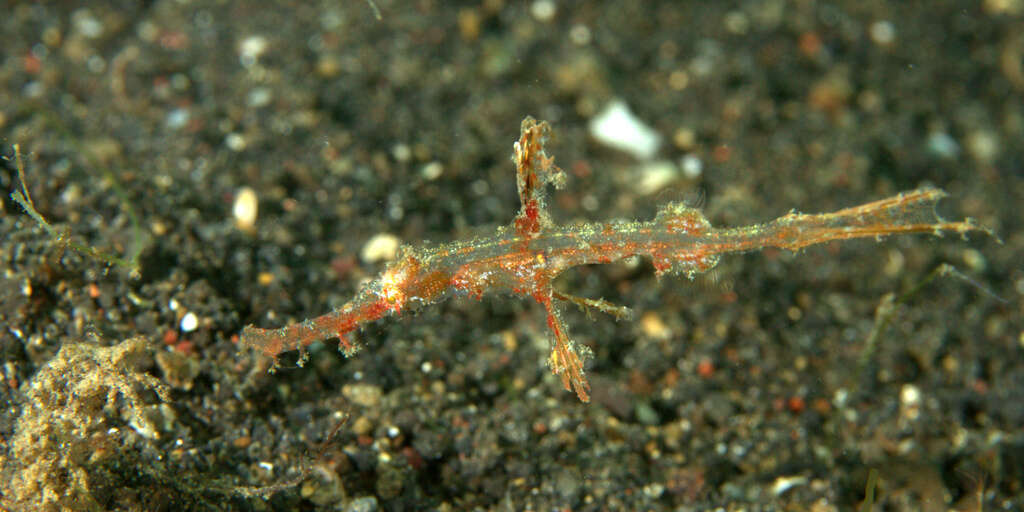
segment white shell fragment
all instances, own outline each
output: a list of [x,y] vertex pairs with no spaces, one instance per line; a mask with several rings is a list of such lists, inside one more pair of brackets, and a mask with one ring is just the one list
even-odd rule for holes
[[604,110],[591,120],[589,126],[590,135],[602,144],[628,153],[640,160],[648,160],[656,154],[660,146],[661,136],[654,130],[635,117],[626,104],[620,100],[615,100],[606,106]]

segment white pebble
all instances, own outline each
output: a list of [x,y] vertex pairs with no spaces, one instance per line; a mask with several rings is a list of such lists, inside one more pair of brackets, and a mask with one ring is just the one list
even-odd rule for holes
[[188,109],[184,108],[176,108],[168,113],[165,119],[165,126],[170,129],[175,130],[182,128],[187,124],[190,118],[190,113]]
[[440,177],[443,172],[443,166],[440,162],[432,161],[424,166],[421,170],[421,176],[428,181],[432,181]]
[[180,328],[182,332],[187,333],[194,331],[198,326],[198,318],[193,312],[187,312],[182,318],[180,322]]
[[640,194],[647,195],[657,192],[669,184],[676,179],[678,173],[676,168],[670,161],[659,160],[644,165],[641,170],[639,179],[633,185],[634,190]]
[[901,387],[900,398],[904,406],[911,406],[918,405],[920,401],[920,392],[918,388],[911,384],[906,384]]
[[870,27],[870,36],[875,43],[883,46],[891,44],[895,38],[895,27],[889,20],[881,20],[873,23]]
[[258,214],[258,196],[253,188],[245,186],[238,190],[232,209],[235,225],[240,230],[246,232],[250,232],[254,229]]
[[260,108],[269,104],[272,99],[272,92],[267,87],[257,87],[249,92],[247,100],[249,106],[253,108]]
[[785,493],[789,490],[793,488],[807,483],[807,477],[803,476],[779,476],[772,485],[772,492],[775,496],[779,496]]
[[397,237],[388,233],[379,233],[370,239],[362,248],[360,256],[364,263],[374,263],[382,261],[390,261],[394,259],[397,253],[400,243]]
[[556,13],[556,7],[554,2],[550,0],[537,0],[532,3],[530,10],[533,17],[539,21],[544,22],[550,22],[554,17]]
[[241,59],[245,62],[251,62],[256,60],[265,52],[269,45],[268,40],[262,36],[250,36],[241,41],[238,48],[238,52]]
[[396,161],[401,162],[407,162],[411,159],[412,155],[412,151],[410,147],[405,144],[400,143],[395,145],[392,149],[392,155]]
[[229,133],[225,138],[225,143],[228,148],[234,151],[238,152],[244,150],[247,145],[246,139],[243,135],[236,133]]
[[992,163],[998,155],[1000,151],[999,141],[996,135],[990,131],[984,130],[979,130],[971,133],[968,137],[967,142],[967,146],[972,156],[983,163],[987,164]]
[[902,418],[913,421],[920,417],[921,395],[920,389],[911,384],[904,384],[901,388],[900,392],[901,410],[901,414]]
[[658,151],[661,141],[660,135],[633,115],[626,104],[620,100],[616,100],[607,105],[604,110],[591,120],[589,126],[590,134],[599,142],[605,145],[628,153],[641,160],[648,160]]
[[103,34],[104,26],[88,9],[82,8],[73,12],[71,16],[73,26],[76,31],[87,38],[92,39],[98,38]]
[[686,178],[691,180],[699,178],[702,174],[703,166],[702,160],[695,155],[689,154],[683,157],[680,161],[680,165],[682,169],[683,173]]
[[580,24],[576,24],[571,27],[569,31],[569,39],[575,44],[579,46],[584,46],[590,43],[592,39],[592,35],[590,29],[586,25]]
[[960,153],[960,148],[955,139],[947,133],[939,131],[931,133],[927,139],[927,147],[930,152],[941,158],[948,159],[954,158]]

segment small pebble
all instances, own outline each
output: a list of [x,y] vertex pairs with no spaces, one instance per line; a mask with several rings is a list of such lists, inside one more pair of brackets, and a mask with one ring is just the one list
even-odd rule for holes
[[432,161],[424,166],[421,170],[421,176],[425,179],[429,181],[435,180],[441,176],[443,172],[443,166],[440,162]]
[[347,506],[344,510],[347,512],[376,512],[379,508],[379,504],[375,496],[364,496],[362,497],[355,498],[349,502]]
[[238,190],[235,199],[232,210],[236,228],[244,232],[248,233],[253,231],[256,223],[258,212],[258,196],[253,188],[245,186]]
[[902,409],[902,415],[905,419],[914,420],[918,418],[920,414],[921,394],[919,388],[911,384],[904,384],[900,391],[900,398]]
[[379,233],[370,239],[361,249],[360,256],[364,263],[374,263],[384,261],[392,261],[396,256],[400,243],[398,238],[394,235],[387,233]]
[[267,49],[269,45],[268,40],[262,36],[251,36],[242,40],[239,44],[238,49],[238,53],[243,65],[248,66],[253,64]]
[[247,100],[248,105],[253,108],[260,108],[269,104],[272,99],[272,94],[271,90],[265,87],[257,87],[249,92]]
[[666,340],[672,335],[671,331],[658,314],[654,312],[648,312],[643,314],[640,320],[640,325],[641,329],[646,336],[656,339]]
[[190,113],[188,109],[184,108],[177,108],[170,111],[165,118],[165,126],[173,131],[184,127],[188,122],[190,118]]
[[532,3],[530,10],[532,16],[539,21],[544,22],[550,22],[554,17],[556,13],[556,6],[554,2],[550,0],[537,0]]
[[82,8],[73,12],[71,16],[73,26],[76,31],[87,38],[94,39],[99,37],[103,34],[104,26],[88,9]]
[[619,100],[615,100],[589,122],[589,133],[599,142],[605,145],[628,153],[640,160],[647,160],[654,156],[660,147],[661,137],[656,131],[646,125],[633,114],[625,103]]
[[586,25],[576,24],[571,27],[569,31],[569,39],[575,44],[579,46],[585,46],[591,42],[592,36],[590,29]]
[[927,143],[927,147],[930,153],[944,159],[951,159],[956,157],[960,153],[960,148],[956,141],[948,133],[942,132],[933,132],[928,136]]
[[969,267],[971,271],[979,273],[984,271],[987,266],[986,258],[981,252],[975,249],[966,249],[963,253],[963,257],[965,264]]
[[410,147],[406,144],[399,143],[395,145],[392,149],[392,155],[396,161],[405,163],[409,161],[412,157],[412,151]]
[[772,486],[772,493],[776,496],[780,496],[793,488],[807,483],[807,478],[803,476],[781,476],[776,479]]
[[348,384],[342,387],[342,394],[351,402],[357,405],[369,408],[375,408],[379,405],[382,395],[382,389],[378,386],[370,384],[360,383],[358,384]]
[[892,44],[894,42],[896,33],[894,25],[889,20],[880,20],[873,23],[869,29],[871,38],[876,44],[884,46]]
[[641,168],[639,179],[633,183],[633,187],[636,192],[642,195],[648,195],[657,192],[675,180],[678,173],[676,168],[671,162],[661,160],[647,163]]
[[967,141],[967,147],[973,157],[983,163],[991,163],[998,155],[1000,151],[999,142],[997,136],[990,131],[984,130],[978,130],[969,134]]
[[689,155],[685,155],[680,161],[680,167],[682,168],[683,174],[687,179],[693,180],[698,178],[702,175],[703,165],[702,160],[696,156],[691,154]]
[[245,137],[243,135],[236,133],[229,133],[225,138],[225,145],[230,149],[234,151],[239,152],[245,149],[247,144]]
[[180,322],[180,328],[182,332],[188,333],[194,331],[198,326],[198,318],[193,312],[187,312],[182,318]]
[[372,431],[373,427],[373,423],[370,419],[365,416],[361,416],[355,420],[352,425],[352,432],[358,435],[367,435]]

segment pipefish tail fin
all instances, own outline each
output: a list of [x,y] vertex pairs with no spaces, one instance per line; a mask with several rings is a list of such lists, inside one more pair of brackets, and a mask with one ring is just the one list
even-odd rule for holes
[[714,230],[708,237],[721,252],[739,252],[767,247],[777,247],[795,251],[806,247],[831,241],[861,238],[881,238],[895,234],[929,233],[939,236],[945,233],[957,233],[964,237],[971,232],[982,232],[994,237],[991,230],[977,224],[971,217],[960,221],[948,221],[940,217],[935,210],[937,202],[948,195],[945,191],[932,187],[923,187],[880,200],[830,213],[808,214],[793,212],[768,223],[740,228]]

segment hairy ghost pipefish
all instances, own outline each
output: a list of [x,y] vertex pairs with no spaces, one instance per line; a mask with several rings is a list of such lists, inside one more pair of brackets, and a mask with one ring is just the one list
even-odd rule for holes
[[521,205],[513,223],[488,236],[430,247],[405,247],[380,276],[362,286],[353,300],[333,312],[276,329],[263,329],[248,325],[242,332],[241,343],[272,357],[289,350],[301,349],[317,340],[339,337],[341,350],[348,356],[358,350],[353,331],[384,316],[400,314],[409,307],[432,304],[457,294],[478,297],[492,293],[505,293],[532,299],[544,307],[553,339],[549,362],[552,373],[559,375],[566,390],[574,391],[581,401],[589,402],[589,385],[585,377],[581,357],[589,354],[588,348],[572,341],[559,313],[561,303],[568,302],[621,317],[630,316],[630,310],[607,302],[562,294],[552,287],[553,280],[568,269],[581,265],[609,263],[635,255],[650,257],[658,277],[668,274],[684,274],[691,278],[714,267],[721,255],[776,247],[794,251],[830,241],[911,233],[965,233],[985,230],[969,219],[951,223],[938,217],[933,207],[947,193],[928,186],[858,206],[821,214],[790,213],[767,223],[735,228],[714,228],[698,209],[674,202],[661,207],[653,220],[557,225],[544,208],[547,184],[562,188],[566,177],[543,148],[550,127],[529,117],[523,121],[513,156]]

